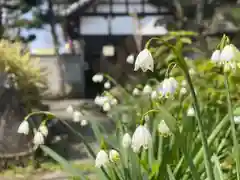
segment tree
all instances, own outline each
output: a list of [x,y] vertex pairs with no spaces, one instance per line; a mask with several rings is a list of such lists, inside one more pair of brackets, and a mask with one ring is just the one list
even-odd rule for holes
[[[19,16],[20,16],[31,11],[37,6],[41,4],[41,0],[18,0],[20,1],[9,2],[11,1],[6,1],[1,3],[0,6],[1,10],[0,15],[0,36],[4,38],[13,40],[17,39],[22,41],[26,43],[32,41],[36,38],[35,34],[31,34],[27,37],[24,37],[20,36],[21,29],[24,28],[30,29],[33,28],[41,28],[42,22],[37,19],[30,20],[24,19],[20,19]],[[15,34],[12,34],[13,30],[15,30]],[[10,31],[12,32],[10,33],[6,33]]]

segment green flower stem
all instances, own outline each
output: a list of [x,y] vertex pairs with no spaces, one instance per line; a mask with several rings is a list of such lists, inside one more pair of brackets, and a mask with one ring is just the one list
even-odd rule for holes
[[237,139],[235,126],[233,112],[232,108],[232,104],[230,95],[230,91],[228,78],[228,74],[226,73],[225,72],[224,77],[225,86],[227,94],[228,108],[228,112],[230,121],[230,125],[232,134],[234,150],[233,150],[236,163],[237,180],[240,180],[240,163],[239,159],[240,155],[239,157],[238,143]]
[[145,116],[149,114],[149,113],[156,112],[160,112],[160,110],[156,109],[152,109],[143,114],[140,122],[141,125],[144,125],[145,121]]
[[185,75],[186,79],[188,82],[190,88],[190,92],[193,99],[195,109],[196,113],[196,117],[199,129],[201,140],[203,145],[204,155],[205,169],[206,167],[207,175],[209,180],[214,180],[213,167],[211,162],[211,158],[208,145],[207,139],[204,132],[204,129],[200,114],[200,109],[197,97],[196,96],[194,87],[192,83],[191,78],[188,72],[185,71]]

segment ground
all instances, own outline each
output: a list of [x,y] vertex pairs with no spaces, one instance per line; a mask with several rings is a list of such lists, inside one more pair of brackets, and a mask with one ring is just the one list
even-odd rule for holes
[[[0,180],[65,180],[69,179],[68,174],[64,172],[58,164],[53,162],[45,162],[39,170],[33,170],[31,166],[24,168],[14,168],[4,172],[0,176]],[[91,121],[98,121],[105,124],[108,124],[108,118],[98,111],[93,109],[96,109],[93,104],[92,100],[52,100],[50,101],[43,101],[44,104],[48,104],[50,107],[50,111],[59,117],[59,118],[71,121],[71,114],[66,113],[66,109],[70,104],[74,106],[84,106],[85,111],[84,119]],[[78,141],[70,143],[69,152],[69,158],[71,163],[76,166],[80,169],[85,172],[88,177],[93,180],[96,179],[96,174],[94,173],[95,169],[94,164],[94,159],[90,158],[85,150],[83,143]],[[84,127],[80,127],[78,124],[80,130],[85,137],[85,138],[90,140],[92,146],[97,147],[93,149],[97,150],[99,146],[96,142],[92,140],[92,134],[91,130],[89,126]]]

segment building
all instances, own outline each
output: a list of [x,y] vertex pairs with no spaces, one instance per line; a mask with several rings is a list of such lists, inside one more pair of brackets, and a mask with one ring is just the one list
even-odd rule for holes
[[[98,72],[105,72],[109,74],[119,81],[127,78],[123,77],[131,72],[132,67],[126,64],[126,57],[130,54],[134,54],[136,55],[144,43],[149,37],[162,35],[167,33],[166,23],[167,19],[172,19],[172,14],[169,9],[161,5],[157,4],[158,0],[76,0],[78,1],[54,0],[55,7],[54,7],[56,14],[65,17],[64,31],[65,40],[71,43],[71,53],[81,55],[87,63],[89,67],[85,74],[86,93],[90,92],[91,89],[101,89],[102,85],[97,85],[92,83],[92,76]],[[86,95],[91,98],[97,93],[95,92]]]

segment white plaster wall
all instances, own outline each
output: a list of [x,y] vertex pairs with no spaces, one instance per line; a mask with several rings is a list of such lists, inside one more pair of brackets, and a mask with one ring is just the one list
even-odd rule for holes
[[[81,26],[80,28],[81,34],[86,35],[107,35],[108,33],[108,23],[109,19],[102,17],[83,17],[81,21]],[[111,32],[109,32],[113,35],[133,35],[135,31],[135,27],[133,18],[129,16],[123,16],[119,17],[114,17],[110,20],[111,28]],[[142,19],[141,20],[141,25],[142,29],[141,31],[143,35],[161,35],[166,34],[167,30],[164,23],[163,25],[158,27],[154,27],[156,20],[160,17],[156,16],[149,16]]]
[[[129,16],[113,17],[111,19],[104,17],[99,17],[95,16],[97,17],[85,17],[81,18],[81,24],[80,28],[81,34],[86,35],[106,35],[110,32],[108,32],[108,27],[109,21],[111,26],[111,31],[110,33],[114,35],[130,35],[134,34],[135,30],[135,26],[134,23],[133,18]],[[153,24],[154,26],[154,21],[160,16],[148,16],[142,19],[141,20],[141,25],[144,29],[145,28],[142,32],[147,35],[156,34],[161,35],[166,33],[166,29],[164,27],[164,23],[162,28],[155,28],[154,30]],[[123,4],[113,4],[114,13],[115,12],[122,13],[127,11],[127,7]],[[129,10],[131,13],[142,12],[142,8],[141,4],[131,4],[129,6]],[[99,4],[96,8],[97,13],[98,12],[102,12],[107,13],[110,11],[109,6],[108,4]],[[158,12],[158,9],[154,6],[150,4],[145,4],[144,11],[147,12],[151,13]],[[140,2],[140,0],[130,0],[132,1],[141,3]],[[88,10],[92,12],[92,9]],[[148,26],[147,28],[145,27]]]

